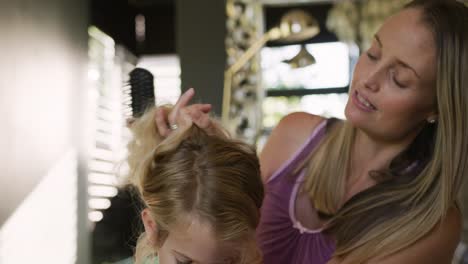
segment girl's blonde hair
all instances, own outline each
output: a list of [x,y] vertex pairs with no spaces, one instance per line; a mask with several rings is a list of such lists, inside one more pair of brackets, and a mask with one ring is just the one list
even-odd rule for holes
[[140,263],[154,252],[155,247],[160,246],[168,236],[171,229],[175,224],[180,223],[180,219],[189,216],[194,216],[210,224],[213,228],[214,233],[219,241],[233,242],[243,246],[239,253],[240,263],[252,263],[259,261],[260,255],[254,243],[247,245],[249,241],[254,241],[254,234],[259,221],[259,211],[264,194],[260,173],[259,163],[255,150],[251,146],[229,138],[220,127],[216,126],[208,133],[194,125],[185,129],[179,128],[163,141],[158,133],[154,119],[156,109],[152,109],[133,122],[131,126],[134,136],[128,147],[129,151],[128,159],[131,176],[131,183],[136,186],[143,202],[149,210],[158,227],[158,245],[149,245],[144,233],[138,242],[136,250],[136,262]]
[[326,137],[315,152],[311,154],[302,166],[307,168],[308,176],[304,187],[316,209],[332,218],[327,231],[335,236],[337,245],[335,257],[349,257],[352,263],[362,263],[378,255],[389,255],[409,246],[429,233],[445,216],[449,208],[455,205],[462,183],[463,176],[468,174],[468,36],[468,8],[461,3],[454,1],[416,0],[410,3],[406,8],[415,8],[422,11],[422,21],[433,33],[437,56],[437,81],[435,85],[437,100],[438,120],[437,124],[427,124],[408,148],[393,159],[387,170],[370,172],[370,176],[377,180],[378,184],[354,196],[342,206],[345,190],[344,182],[349,169],[355,130],[348,122],[338,123],[330,127]]

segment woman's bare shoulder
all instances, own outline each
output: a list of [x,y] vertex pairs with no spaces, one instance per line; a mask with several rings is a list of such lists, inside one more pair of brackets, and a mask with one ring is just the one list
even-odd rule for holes
[[323,119],[323,117],[303,112],[296,112],[286,115],[273,130],[264,147],[260,155],[260,161],[262,176],[264,182],[285,162],[303,145],[312,132]]

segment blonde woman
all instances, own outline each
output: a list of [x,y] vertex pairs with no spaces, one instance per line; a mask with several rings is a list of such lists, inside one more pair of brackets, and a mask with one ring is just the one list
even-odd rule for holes
[[247,145],[229,138],[220,128],[214,127],[208,133],[194,125],[180,127],[164,140],[158,135],[154,120],[155,108],[134,121],[131,126],[135,138],[129,145],[129,162],[133,184],[137,187],[145,207],[141,214],[145,232],[141,235],[136,248],[135,263],[184,264],[188,263],[213,264],[223,264],[260,263],[261,257],[255,243],[255,229],[259,222],[259,211],[263,198],[263,190],[258,159],[254,149]]
[[[392,264],[400,263],[429,264],[450,263],[461,233],[461,215],[457,205],[462,180],[468,174],[468,9],[462,3],[454,0],[416,0],[386,21],[375,36],[371,48],[362,54],[355,68],[346,110],[347,121],[331,120],[305,113],[296,113],[286,116],[273,131],[260,156],[261,171],[266,191],[257,238],[266,264],[288,263],[303,264],[369,263]],[[168,132],[164,122],[176,123],[184,116],[190,116],[192,121],[209,129],[206,112],[208,107],[203,105],[186,105],[193,94],[191,90],[182,96],[176,111],[166,112],[160,111],[157,120],[159,131]]]

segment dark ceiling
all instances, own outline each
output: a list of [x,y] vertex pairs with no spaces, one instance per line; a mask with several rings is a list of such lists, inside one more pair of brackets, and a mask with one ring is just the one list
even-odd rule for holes
[[[145,54],[167,54],[176,52],[175,37],[175,0],[91,0],[91,24],[96,26],[109,35],[119,44],[124,46],[137,56]],[[145,15],[146,25],[146,40],[142,43],[137,43],[135,35],[135,17],[139,14]]]
[[[138,56],[148,54],[165,54],[176,53],[176,21],[176,0],[91,0],[91,23],[112,37],[117,43],[125,46],[133,53]],[[306,41],[303,43],[311,43],[335,41],[337,40],[336,36],[327,30],[325,25],[326,21],[326,16],[332,5],[331,3],[316,3],[307,5],[286,6],[268,5],[264,6],[265,27],[270,28],[278,24],[282,15],[289,10],[293,8],[300,8],[305,10],[315,17],[319,22],[321,29],[320,34],[312,39]],[[135,17],[139,14],[145,15],[146,25],[146,40],[141,43],[137,43],[135,36]],[[282,43],[269,42],[267,46],[274,46],[283,45]]]
[[174,0],[128,0],[128,4],[131,6],[136,7],[145,7],[158,5],[163,4],[172,4],[176,1]]

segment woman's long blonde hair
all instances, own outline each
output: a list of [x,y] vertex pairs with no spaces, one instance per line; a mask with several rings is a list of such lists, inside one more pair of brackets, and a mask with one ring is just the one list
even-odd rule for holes
[[388,169],[384,171],[373,171],[369,175],[377,180],[378,184],[356,195],[341,206],[345,189],[344,183],[349,170],[351,150],[356,130],[347,122],[336,124],[330,127],[327,136],[313,154],[304,162],[308,175],[305,186],[316,209],[324,214],[332,217],[327,231],[337,239],[336,257],[349,257],[352,263],[362,263],[378,255],[390,255],[412,244],[430,232],[444,217],[450,207],[455,205],[462,183],[462,178],[468,174],[468,28],[468,8],[461,3],[452,1],[416,0],[405,7],[421,9],[423,16],[422,21],[433,33],[437,56],[437,81],[435,85],[437,100],[438,120],[437,124],[427,124],[409,147],[393,159]]
[[129,155],[128,159],[132,184],[137,187],[142,200],[150,212],[158,227],[158,245],[149,245],[144,233],[140,238],[137,245],[135,257],[137,263],[142,263],[156,248],[162,244],[172,228],[180,219],[189,215],[198,217],[212,226],[217,240],[238,243],[240,263],[253,263],[259,261],[260,255],[254,243],[247,245],[248,241],[254,241],[254,234],[259,221],[259,211],[264,195],[260,172],[259,163],[255,150],[251,146],[229,138],[220,127],[216,127],[208,133],[194,125],[188,129],[180,128],[172,133],[167,139],[162,140],[157,131],[154,119],[156,109],[152,109],[131,124],[134,137],[129,146]]

